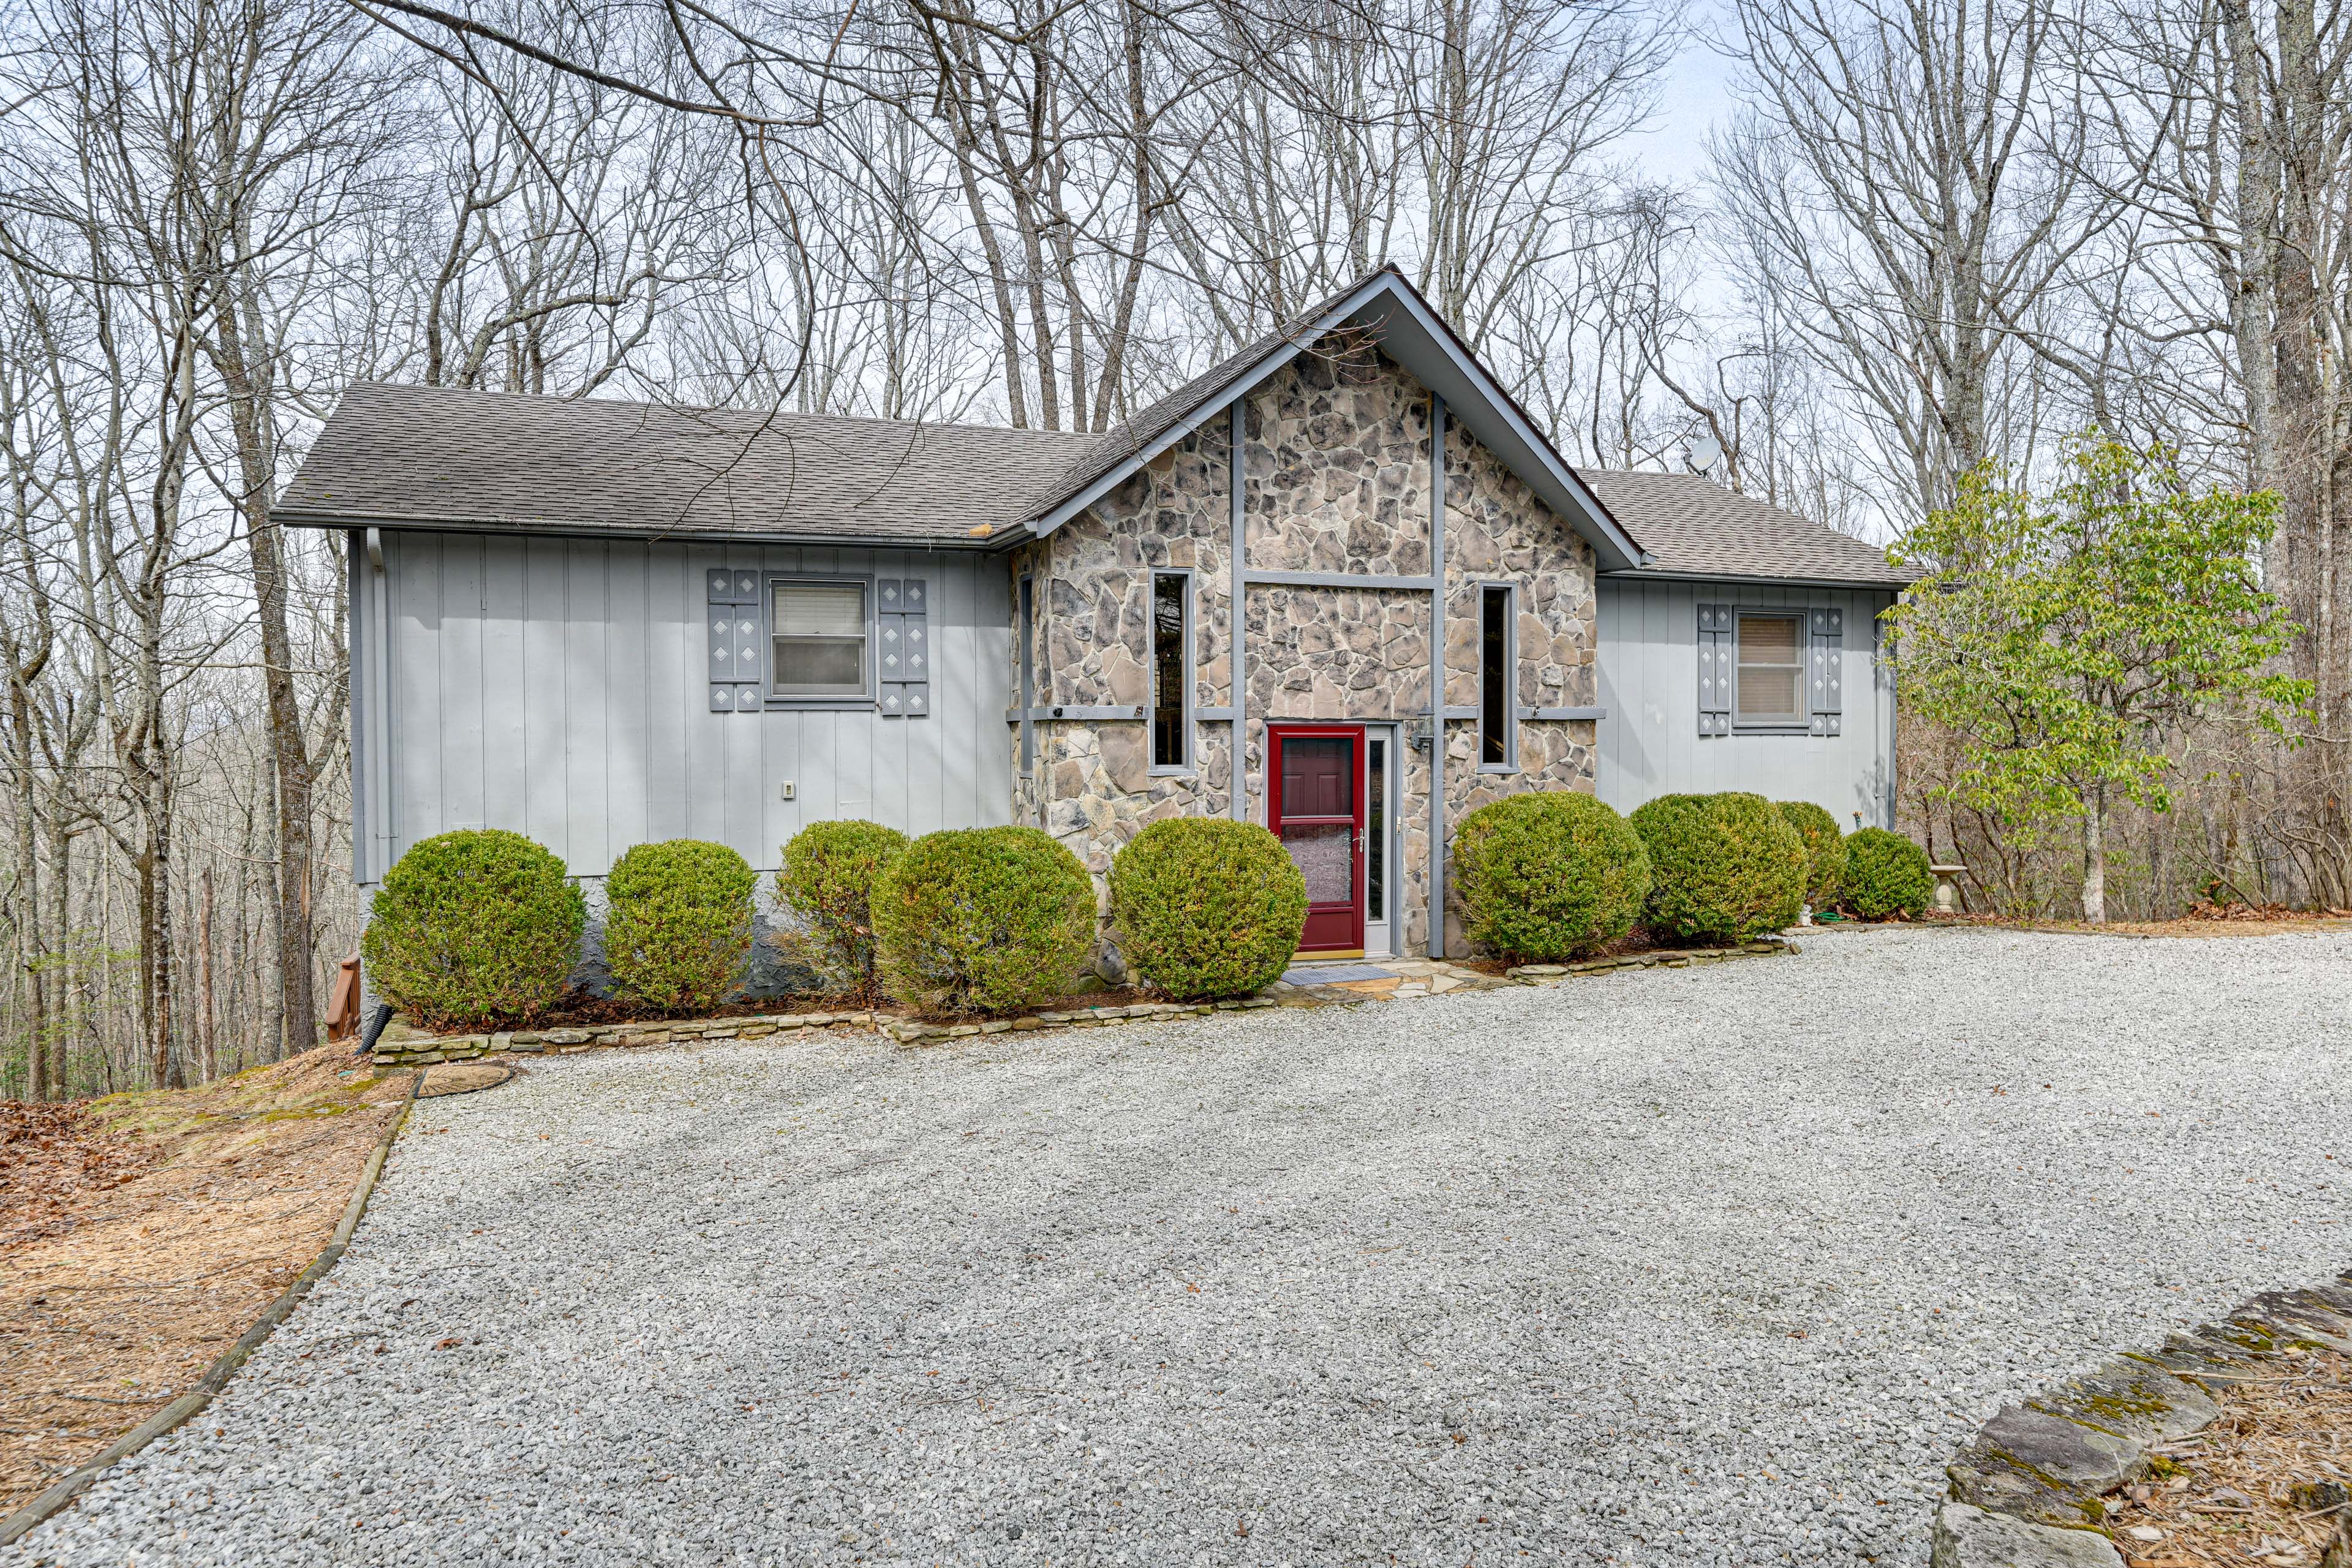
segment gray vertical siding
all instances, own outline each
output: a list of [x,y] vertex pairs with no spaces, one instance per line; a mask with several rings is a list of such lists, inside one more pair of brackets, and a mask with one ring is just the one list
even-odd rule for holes
[[[1664,793],[1748,790],[1777,799],[1810,799],[1828,809],[1851,831],[1858,810],[1864,826],[1891,826],[1895,763],[1893,691],[1874,656],[1876,616],[1892,599],[1881,592],[1795,588],[1738,583],[1649,582],[1603,577],[1598,584],[1599,700],[1609,711],[1598,727],[1597,795],[1623,812]],[[1843,733],[1832,738],[1775,733],[1703,738],[1697,733],[1696,606],[1702,602],[1759,606],[1844,608]]]
[[[462,827],[502,827],[528,835],[565,859],[574,875],[603,875],[620,853],[638,843],[688,836],[727,844],[761,870],[776,867],[781,843],[810,821],[867,816],[911,833],[1010,821],[1013,756],[1007,724],[1010,614],[1002,560],[979,554],[503,537],[385,531],[383,573],[374,572],[355,535],[352,551],[355,844],[363,885],[419,838]],[[706,680],[706,571],[716,566],[788,572],[919,576],[929,583],[935,668],[929,717],[886,720],[871,710],[710,712]],[[795,800],[780,798],[783,781],[795,783]]]

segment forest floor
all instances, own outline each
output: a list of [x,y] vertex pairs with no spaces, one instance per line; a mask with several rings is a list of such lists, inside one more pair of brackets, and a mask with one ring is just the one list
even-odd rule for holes
[[2221,1416],[2205,1431],[2165,1447],[2165,1474],[2126,1489],[2127,1506],[2108,1523],[2131,1568],[2238,1568],[2242,1565],[2289,1568],[2319,1563],[2334,1540],[2352,1539],[2352,1356],[2323,1352],[2284,1363],[2285,1369],[2240,1385],[2221,1395]]
[[195,1089],[122,1094],[63,1107],[0,1101],[0,1515],[11,1511],[185,1391],[315,1258],[331,1237],[371,1151],[406,1096],[408,1072],[378,1073],[341,1046],[329,1046]]
[[2097,925],[2077,921],[2024,920],[1990,914],[1928,915],[1915,923],[1924,926],[1964,925],[2062,933],[2126,937],[2179,937],[2199,938],[2329,933],[2352,931],[2352,910],[2298,911],[2282,907],[2219,906],[2202,905],[2180,918],[2150,921],[2113,921]]

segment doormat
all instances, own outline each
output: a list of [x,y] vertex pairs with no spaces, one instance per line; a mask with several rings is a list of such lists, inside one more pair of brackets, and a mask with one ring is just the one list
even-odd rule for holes
[[1392,972],[1374,965],[1357,963],[1333,963],[1293,968],[1286,971],[1281,977],[1284,982],[1295,985],[1317,985],[1397,978]]

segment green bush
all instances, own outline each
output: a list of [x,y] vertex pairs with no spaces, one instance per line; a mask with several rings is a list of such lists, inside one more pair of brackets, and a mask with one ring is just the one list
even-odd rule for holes
[[378,993],[424,1025],[471,1026],[530,1019],[562,997],[576,960],[585,917],[584,900],[560,859],[541,846],[510,831],[478,830],[447,833],[416,843],[386,873],[362,941],[363,962]]
[[1164,819],[1146,827],[1118,853],[1109,875],[1114,925],[1126,963],[1145,984],[1171,996],[1188,999],[1242,995],[1256,992],[1280,975],[1297,950],[1307,910],[1303,878],[1278,839],[1263,826],[1217,816]]
[[1778,803],[1779,812],[1801,836],[1807,856],[1805,901],[1816,910],[1829,909],[1834,903],[1848,858],[1845,838],[1834,816],[1827,810],[1809,801],[1786,801]]
[[1927,907],[1935,884],[1926,851],[1907,837],[1883,828],[1866,827],[1847,837],[1848,862],[1843,883],[1843,907],[1861,918],[1876,920],[1900,914],[1916,918]]
[[937,1013],[1003,1013],[1042,1003],[1069,992],[1087,966],[1095,941],[1097,900],[1092,879],[1072,853],[1042,831],[1025,826],[938,831],[917,840],[880,876],[872,903],[880,982],[892,996],[914,1009]]
[[737,987],[751,944],[756,875],[741,857],[727,846],[681,839],[634,847],[617,858],[606,880],[608,905],[604,935],[607,964],[618,996],[666,1011],[704,1011],[714,1007]]
[[1547,791],[1513,795],[1481,806],[1462,819],[1454,842],[1454,880],[1465,910],[1467,932],[1473,942],[1514,963],[1552,963],[1588,953],[1626,933],[1639,914],[1651,886],[1650,858],[1640,837],[1614,809],[1580,791]]
[[869,1000],[876,994],[876,937],[871,901],[878,878],[905,853],[909,841],[903,833],[873,822],[851,819],[817,822],[805,827],[784,845],[777,890],[784,905],[799,917],[805,929],[787,947],[831,984]]
[[1690,942],[1731,942],[1784,928],[1798,919],[1807,871],[1803,841],[1770,801],[1757,794],[1728,792],[1716,795],[1668,795],[1638,807],[1629,819],[1649,851],[1653,881],[1645,910],[1646,923],[1662,933]]

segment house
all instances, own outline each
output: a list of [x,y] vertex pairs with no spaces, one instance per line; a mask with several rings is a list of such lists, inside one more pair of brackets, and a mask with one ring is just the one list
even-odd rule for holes
[[1622,808],[1666,789],[1761,788],[1884,823],[1891,818],[1893,706],[1874,658],[1874,618],[1903,581],[1864,545],[1693,477],[1578,472],[1400,275],[1383,268],[1100,436],[363,385],[347,392],[274,511],[284,524],[344,531],[350,540],[354,870],[364,893],[409,844],[438,832],[487,825],[527,833],[593,880],[631,844],[683,836],[722,841],[772,870],[783,840],[811,820],[865,816],[908,830],[1025,822],[1056,834],[1097,872],[1140,826],[1164,816],[1221,813],[1267,824],[1288,844],[1310,889],[1305,950],[1329,954],[1463,951],[1432,845],[1485,800],[1528,788],[1594,789]]

